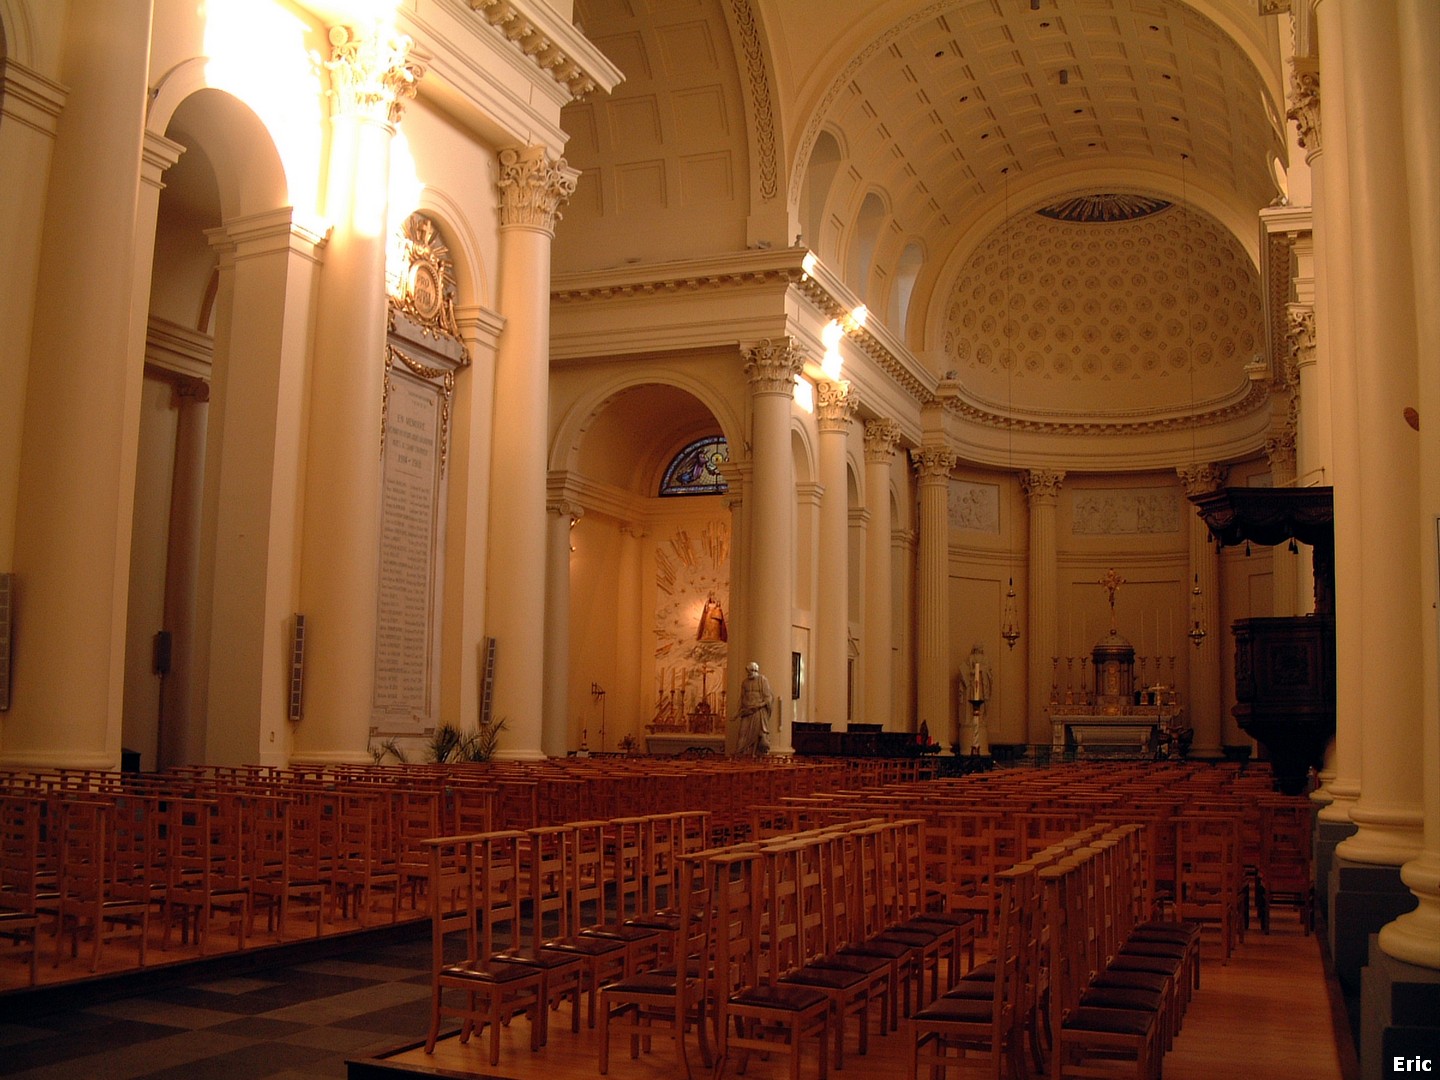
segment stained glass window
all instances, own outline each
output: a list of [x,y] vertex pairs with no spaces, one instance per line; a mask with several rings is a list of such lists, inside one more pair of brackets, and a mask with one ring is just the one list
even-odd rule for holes
[[728,445],[723,436],[714,435],[702,438],[689,444],[676,455],[664,474],[659,491],[660,496],[681,496],[719,494],[727,491],[727,485],[719,470],[728,460]]

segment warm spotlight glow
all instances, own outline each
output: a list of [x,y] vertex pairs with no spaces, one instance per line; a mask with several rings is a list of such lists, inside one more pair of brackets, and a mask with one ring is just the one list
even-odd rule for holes
[[813,414],[815,405],[814,385],[798,374],[795,378],[795,388],[793,394],[793,401],[805,412]]
[[402,127],[393,138],[390,149],[388,204],[388,218],[386,236],[387,287],[393,291],[395,276],[408,266],[401,229],[409,215],[418,209],[425,185],[417,175],[416,165]]
[[844,330],[838,321],[832,320],[822,328],[821,337],[824,348],[821,366],[827,378],[833,381],[840,379],[843,367],[839,346],[844,337]]
[[802,268],[805,274],[812,276],[818,261],[813,253],[807,252],[802,261]]
[[862,303],[851,312],[849,318],[854,327],[859,328],[865,326],[868,315],[868,307]]
[[313,218],[320,210],[320,185],[326,141],[315,136],[329,117],[320,51],[326,46],[322,28],[318,33],[286,5],[255,0],[210,0],[205,6],[204,52],[207,84],[232,94],[256,113],[273,139],[285,171],[289,198],[298,218]]

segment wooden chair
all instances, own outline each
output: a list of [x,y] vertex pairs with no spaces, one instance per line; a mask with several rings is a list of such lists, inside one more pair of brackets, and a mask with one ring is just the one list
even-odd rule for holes
[[908,1078],[916,1080],[922,1065],[929,1065],[937,1074],[955,1066],[967,1067],[977,1053],[987,1074],[999,1080],[1008,1064],[1011,1076],[1018,1080],[1026,1076],[1019,1019],[1024,1015],[1022,1000],[1025,976],[1022,967],[1022,944],[1027,936],[1021,926],[1036,904],[1035,873],[1032,867],[1021,867],[997,873],[999,910],[995,923],[995,961],[990,979],[961,980],[958,993],[954,989],[913,1013],[906,1025],[911,1035]]
[[1304,932],[1308,935],[1314,927],[1314,903],[1315,891],[1311,863],[1313,811],[1308,804],[1292,800],[1264,802],[1259,806],[1262,844],[1257,900],[1262,932],[1269,933],[1271,907],[1277,903],[1294,905],[1299,909]]
[[12,943],[28,961],[28,984],[33,987],[37,982],[38,947],[40,912],[39,907],[42,855],[40,830],[46,801],[39,796],[15,795],[0,798],[0,938]]
[[853,1015],[858,1018],[858,1053],[868,1052],[868,1019],[872,973],[853,967],[841,967],[822,963],[826,959],[830,916],[824,903],[825,877],[824,838],[812,837],[801,841],[762,848],[766,903],[766,955],[774,983],[806,987],[823,992],[831,1003],[830,1024],[834,1031],[834,1058],[836,1070],[844,1068],[846,1020]]
[[139,965],[145,965],[151,903],[148,888],[143,896],[118,899],[112,894],[115,871],[111,841],[113,804],[70,798],[61,804],[60,818],[61,842],[60,872],[56,902],[56,947],[54,966],[59,967],[66,932],[70,934],[72,958],[78,954],[78,941],[83,931],[89,934],[92,944],[90,971],[97,972],[104,943],[129,937],[138,941]]
[[1222,962],[1226,964],[1237,942],[1243,935],[1244,911],[1248,909],[1240,847],[1240,828],[1237,816],[1225,814],[1184,814],[1178,819],[1176,847],[1177,873],[1177,916],[1218,930]]
[[218,804],[214,800],[182,799],[170,802],[167,826],[169,847],[162,947],[168,949],[173,925],[179,920],[182,943],[191,940],[191,930],[202,957],[211,947],[210,923],[216,912],[230,916],[237,948],[244,950],[251,919],[250,886],[242,864],[243,852],[236,846],[227,844]]
[[628,974],[601,987],[599,995],[600,1007],[599,1074],[608,1075],[611,1026],[630,1037],[630,1057],[636,1059],[642,1048],[648,1052],[652,1036],[659,1034],[673,1038],[686,1078],[693,1075],[686,1047],[688,1032],[695,1030],[702,1064],[709,1069],[713,1064],[709,1043],[707,1007],[712,970],[708,905],[714,886],[711,854],[705,851],[681,853],[677,858],[677,887],[675,897],[680,916],[679,925],[684,931],[676,938],[673,969]]
[[254,862],[251,872],[252,920],[262,907],[266,912],[268,932],[276,933],[279,941],[286,940],[292,906],[313,910],[316,937],[321,936],[327,889],[320,857],[316,803],[292,800],[281,796],[246,796],[246,801],[254,817]]
[[[501,1030],[515,1015],[528,1014],[530,1021],[530,1048],[533,1054],[542,1046],[544,1005],[543,971],[521,965],[493,961],[481,937],[481,889],[475,849],[477,836],[436,838],[425,843],[430,854],[432,874],[426,891],[431,910],[432,960],[431,1020],[425,1047],[426,1054],[433,1054],[444,1018],[453,1017],[461,1019],[460,1042],[467,1043],[476,1028],[490,1027],[489,1063],[493,1068],[499,1061]],[[447,938],[457,934],[463,936],[464,954],[456,960],[447,960]],[[459,991],[463,1005],[447,1004],[446,991]]]
[[579,934],[623,941],[627,950],[627,970],[632,973],[652,968],[658,963],[666,936],[659,930],[630,922],[641,913],[641,879],[640,818],[618,818],[604,823],[574,823],[571,827],[575,834],[573,882],[577,883],[574,901],[581,912],[577,925],[583,926]]
[[[541,973],[540,998],[542,1007],[538,1015],[541,1045],[548,1040],[548,1010],[568,998],[571,1002],[571,1028],[578,1033],[583,968],[581,957],[570,951],[535,949],[523,941],[521,921],[525,892],[521,869],[521,849],[528,841],[527,834],[518,830],[498,830],[471,838],[478,894],[476,900],[482,919],[481,954],[500,964],[511,964]],[[507,943],[498,948],[502,936]]]
[[791,1080],[798,1080],[802,1047],[807,1039],[817,1039],[820,1079],[827,1077],[830,1003],[825,995],[808,987],[780,984],[766,979],[767,966],[762,957],[761,922],[763,907],[758,852],[744,851],[714,857],[714,884],[709,905],[712,947],[714,951],[717,1042],[722,1067],[731,1050],[738,1051],[737,1071],[743,1074],[751,1052],[788,1054]]
[[335,841],[329,875],[331,886],[329,893],[330,919],[355,917],[362,927],[368,926],[377,896],[388,895],[390,922],[398,921],[401,885],[399,869],[388,842],[391,834],[387,820],[388,800],[383,796],[367,793],[341,793],[337,806]]
[[1119,1074],[1145,1080],[1159,1076],[1159,1040],[1161,1007],[1117,1007],[1119,1003],[1113,996],[1085,998],[1091,986],[1091,972],[1087,962],[1086,942],[1097,935],[1096,919],[1100,917],[1092,905],[1081,873],[1086,857],[1079,854],[1038,872],[1042,884],[1050,944],[1050,960],[1051,1080]]
[[563,825],[527,830],[527,841],[522,847],[523,874],[526,881],[531,923],[531,949],[536,952],[547,951],[563,954],[581,962],[582,989],[587,995],[587,1024],[593,1029],[596,1022],[597,994],[601,984],[627,975],[627,951],[623,941],[573,933],[571,891],[569,876],[573,863],[567,850],[573,842],[573,832]]

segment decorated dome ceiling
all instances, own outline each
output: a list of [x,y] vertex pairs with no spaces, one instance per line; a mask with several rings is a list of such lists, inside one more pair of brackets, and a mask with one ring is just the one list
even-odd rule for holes
[[1265,347],[1259,280],[1245,252],[1227,231],[1206,216],[1153,198],[1105,196],[1077,198],[1017,215],[979,244],[957,277],[946,308],[943,336],[944,361],[973,399],[1037,417],[1125,415],[1139,421],[1153,415],[1217,401],[1235,393],[1246,381],[1245,365]]

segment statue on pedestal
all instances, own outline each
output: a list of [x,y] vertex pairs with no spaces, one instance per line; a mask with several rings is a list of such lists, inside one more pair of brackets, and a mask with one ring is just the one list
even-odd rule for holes
[[737,722],[738,726],[735,743],[735,756],[760,756],[769,753],[768,737],[770,721],[775,705],[775,697],[767,678],[761,674],[758,663],[753,661],[747,664],[747,674],[741,688],[741,699]]
[[982,643],[976,642],[961,672],[961,683],[971,711],[969,722],[965,726],[971,756],[989,755],[988,735],[985,729],[984,706],[993,693],[993,674]]

